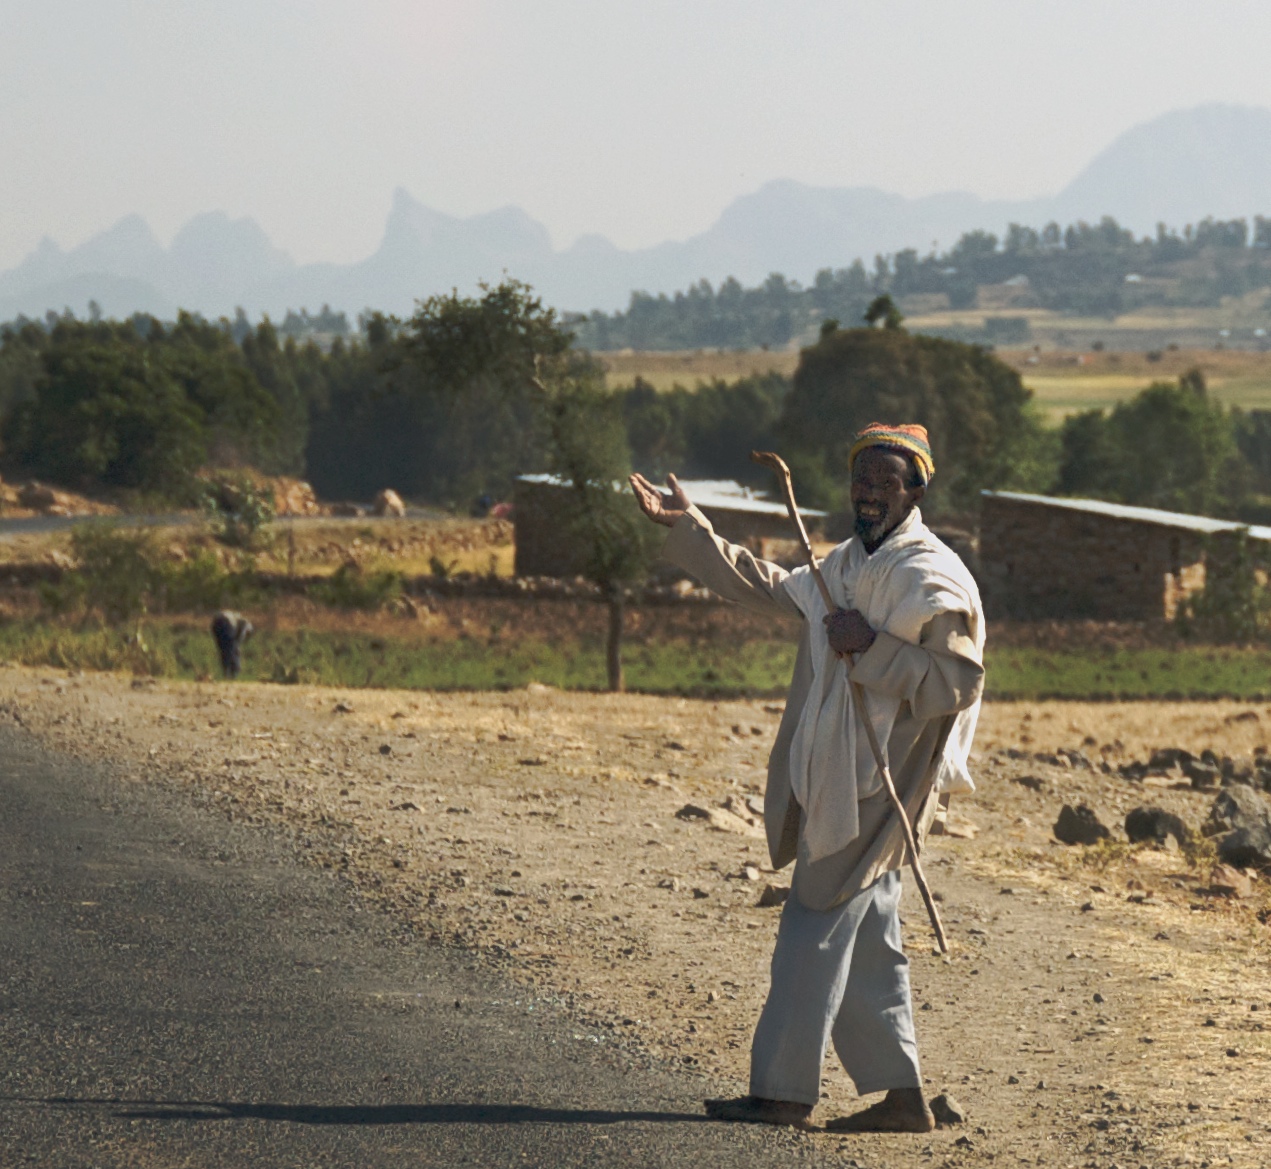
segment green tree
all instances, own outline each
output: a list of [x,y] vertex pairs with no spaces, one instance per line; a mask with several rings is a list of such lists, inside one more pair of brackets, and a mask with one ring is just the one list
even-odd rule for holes
[[569,504],[562,522],[582,553],[586,575],[604,591],[609,606],[608,677],[612,689],[622,689],[621,651],[624,585],[647,570],[647,546],[635,504],[617,487],[630,467],[620,401],[604,392],[602,370],[588,356],[572,349],[572,337],[527,285],[507,279],[497,287],[483,287],[480,298],[461,298],[457,293],[423,301],[400,339],[401,361],[417,375],[420,392],[441,401],[453,426],[448,442],[465,442],[471,466],[479,470],[485,483],[510,483],[515,474],[543,466],[557,475],[569,489]]
[[541,406],[545,420],[549,469],[568,487],[569,501],[562,516],[572,545],[583,550],[583,572],[604,591],[608,610],[606,649],[607,680],[610,691],[624,690],[622,643],[624,627],[624,587],[646,575],[657,534],[640,514],[624,481],[631,468],[621,402],[604,390],[602,371],[581,355],[561,369],[545,384]]
[[223,465],[266,464],[280,441],[284,423],[273,400],[257,381],[227,329],[183,313],[169,329],[148,317],[125,322],[57,319],[41,341],[27,328],[8,336],[0,348],[0,376],[9,371],[17,400],[4,421],[6,457],[25,471],[86,490],[113,488],[140,490],[184,501],[193,490],[192,473],[210,459]]
[[853,436],[870,421],[921,423],[929,430],[937,472],[925,506],[934,511],[975,508],[982,488],[1040,489],[1052,479],[1046,435],[1019,374],[980,347],[924,336],[896,327],[836,330],[803,351],[778,425],[801,496],[811,504],[833,508],[845,505],[847,458]]
[[202,464],[207,448],[200,411],[162,362],[150,360],[149,344],[132,334],[130,326],[61,322],[56,326],[42,355],[42,372],[35,385],[35,396],[17,407],[7,421],[5,437],[8,455],[38,475],[85,489],[105,486],[171,492],[188,482],[188,473]]
[[1232,416],[1208,398],[1200,371],[1190,371],[1177,384],[1155,383],[1108,413],[1093,410],[1068,418],[1062,430],[1062,460],[1054,490],[1064,495],[1088,495],[1116,502],[1204,514],[1229,513],[1247,488],[1250,473],[1238,450]]

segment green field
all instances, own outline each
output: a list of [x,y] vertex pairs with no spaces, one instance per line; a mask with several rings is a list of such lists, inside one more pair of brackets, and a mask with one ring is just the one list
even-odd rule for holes
[[[566,642],[531,639],[511,646],[475,638],[432,641],[395,638],[362,632],[265,630],[248,642],[243,678],[250,680],[352,687],[420,689],[513,689],[537,682],[565,689],[600,690],[605,684],[604,651],[599,638]],[[1224,698],[1271,700],[1271,649],[1185,645],[1181,647],[1097,648],[1078,651],[1006,646],[989,651],[986,692],[990,698],[1014,700],[1071,699],[1191,699]],[[0,658],[28,665],[131,671],[138,674],[194,680],[217,677],[215,652],[204,627],[174,622],[146,623],[137,637],[112,628],[12,620],[0,626]],[[706,696],[775,696],[784,692],[793,665],[794,645],[787,640],[752,640],[737,646],[675,641],[629,644],[624,656],[628,688],[649,693]]]

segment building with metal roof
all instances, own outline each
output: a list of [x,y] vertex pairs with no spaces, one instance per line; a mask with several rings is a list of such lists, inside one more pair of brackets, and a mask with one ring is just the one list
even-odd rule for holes
[[1020,493],[987,491],[982,494],[979,565],[982,592],[989,615],[1025,618],[1082,618],[1144,620],[1173,620],[1181,601],[1204,586],[1207,571],[1221,571],[1223,558],[1241,532],[1257,541],[1271,541],[1271,528],[1206,517],[1087,499],[1069,499]]

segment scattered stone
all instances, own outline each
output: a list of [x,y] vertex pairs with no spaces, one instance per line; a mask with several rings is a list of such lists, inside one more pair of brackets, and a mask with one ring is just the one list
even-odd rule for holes
[[1271,803],[1260,793],[1241,786],[1226,788],[1216,796],[1202,830],[1206,837],[1240,828],[1250,828],[1262,826],[1271,827]]
[[1015,1075],[1013,1074],[1008,1076],[1007,1081],[1006,1081],[1008,1085],[1017,1085],[1022,1081]]
[[1029,775],[1023,775],[1012,779],[1012,782],[1020,785],[1032,791],[1040,793],[1046,789],[1047,785],[1045,780],[1040,777]]
[[1257,866],[1271,866],[1271,803],[1264,795],[1250,787],[1236,785],[1225,788],[1215,799],[1202,829],[1204,835],[1217,837],[1215,843],[1220,861],[1236,867]]
[[971,821],[953,814],[947,814],[944,824],[944,835],[958,839],[974,839],[979,833],[979,826]]
[[1271,867],[1271,827],[1259,826],[1250,828],[1239,828],[1218,838],[1216,842],[1218,858],[1224,865],[1238,867]]
[[375,497],[372,504],[372,511],[374,515],[382,517],[405,518],[406,514],[406,508],[399,495],[391,489],[386,488],[378,493]]
[[703,822],[713,830],[730,832],[757,837],[763,835],[763,829],[748,811],[744,817],[724,808],[715,808],[692,804],[686,804],[675,813],[676,818],[687,821]]
[[668,877],[658,881],[658,888],[669,890],[673,892],[678,892],[681,886],[679,880],[673,877]]
[[1228,864],[1221,864],[1214,867],[1210,875],[1209,892],[1214,895],[1237,899],[1248,898],[1253,891],[1252,880],[1238,869]]
[[767,908],[782,906],[788,899],[790,892],[788,887],[774,885],[766,882],[756,903],[756,907]]
[[1148,763],[1149,769],[1155,771],[1169,771],[1180,766],[1185,761],[1190,761],[1195,758],[1192,753],[1184,749],[1172,747],[1154,749]]
[[392,754],[392,748],[390,744],[385,743],[380,745],[379,752],[382,756],[387,756]]
[[762,821],[762,813],[756,814],[749,805],[749,801],[740,798],[734,795],[729,795],[721,804],[722,809],[737,817],[753,827]]
[[275,516],[316,516],[322,514],[322,508],[311,485],[303,480],[280,476],[269,481],[273,496]]
[[693,899],[706,899],[710,896],[709,892],[695,886],[692,890]]
[[760,871],[757,865],[747,863],[742,866],[740,874],[741,879],[751,882],[759,881],[760,875]]
[[1066,760],[1069,766],[1075,769],[1088,770],[1093,770],[1094,766],[1092,762],[1084,753],[1079,750],[1061,747],[1056,751],[1057,755]]
[[1130,843],[1150,842],[1163,846],[1167,838],[1172,836],[1180,846],[1188,842],[1191,835],[1187,827],[1178,816],[1158,808],[1147,806],[1140,806],[1128,813],[1125,820],[1125,830]]
[[546,761],[544,758],[535,756],[518,759],[518,765],[532,767],[545,765]]
[[1071,845],[1092,845],[1111,836],[1110,832],[1099,820],[1095,812],[1086,805],[1082,804],[1075,808],[1065,803],[1053,829],[1054,835],[1060,842]]
[[967,1118],[966,1110],[950,1095],[942,1092],[930,1101],[929,1106],[938,1126],[943,1127],[954,1126],[964,1123]]
[[687,820],[694,820],[709,821],[711,818],[711,810],[702,806],[691,804],[686,804],[675,813],[676,819]]
[[340,700],[335,703],[332,713],[341,714],[353,713],[354,707],[348,701]]
[[1183,773],[1191,782],[1192,787],[1196,789],[1212,788],[1218,785],[1222,777],[1220,766],[1197,760],[1190,759],[1183,762],[1180,766]]

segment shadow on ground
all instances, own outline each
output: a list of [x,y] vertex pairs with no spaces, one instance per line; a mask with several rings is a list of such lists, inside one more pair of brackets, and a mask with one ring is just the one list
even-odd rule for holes
[[216,1121],[250,1119],[318,1125],[364,1126],[410,1124],[481,1124],[486,1125],[545,1124],[696,1123],[708,1120],[705,1115],[656,1111],[550,1108],[521,1105],[477,1104],[403,1104],[355,1105],[280,1104],[264,1102],[130,1100],[126,1099],[58,1097],[36,1098],[9,1097],[10,1102],[66,1108],[105,1108],[126,1119]]

